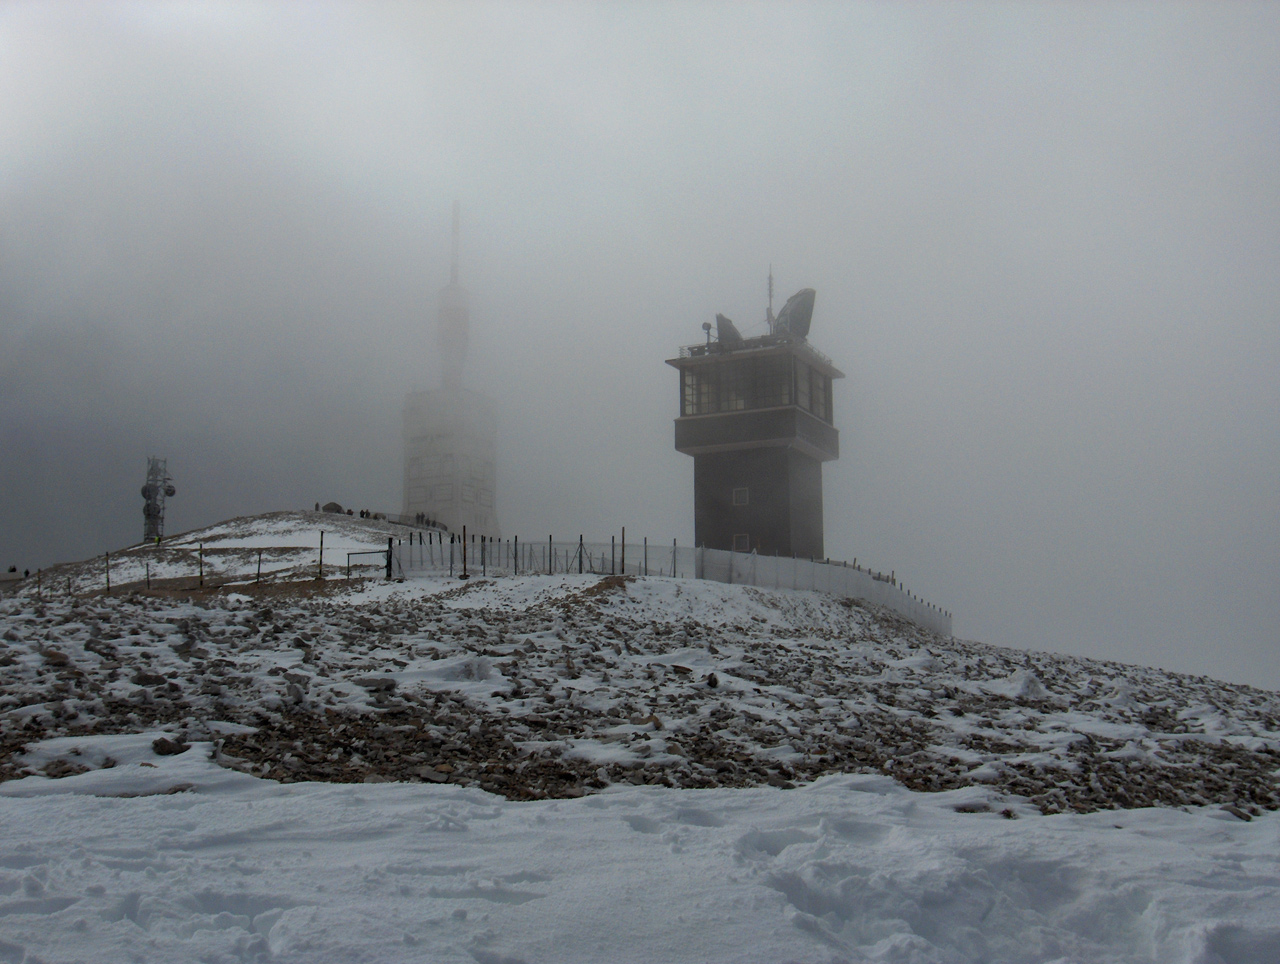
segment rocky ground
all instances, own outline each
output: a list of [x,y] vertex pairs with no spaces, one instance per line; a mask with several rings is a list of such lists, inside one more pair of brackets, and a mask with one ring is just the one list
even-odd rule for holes
[[1272,692],[1120,664],[1016,651],[937,637],[883,610],[821,596],[651,577],[525,576],[463,582],[440,579],[404,583],[287,580],[271,584],[61,594],[24,589],[0,600],[0,780],[38,772],[54,778],[113,763],[69,752],[55,760],[32,761],[26,744],[52,737],[166,727],[171,735],[156,753],[183,752],[189,741],[215,739],[219,763],[275,781],[424,781],[477,786],[515,800],[584,795],[614,783],[701,787],[792,786],[832,772],[881,772],[925,792],[982,783],[1000,794],[1026,797],[1044,812],[1216,804],[1243,818],[1280,806],[1280,698]]

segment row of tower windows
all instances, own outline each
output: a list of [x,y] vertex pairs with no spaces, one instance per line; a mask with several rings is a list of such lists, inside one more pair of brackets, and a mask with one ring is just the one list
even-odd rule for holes
[[[411,458],[408,462],[408,474],[411,479],[417,479],[422,477],[443,476],[453,475],[457,466],[457,461],[452,453],[441,455],[429,455],[418,458]],[[494,469],[493,462],[488,460],[463,460],[464,464],[470,467],[474,473],[483,476],[492,476]]]
[[714,414],[795,404],[830,424],[832,420],[831,379],[800,360],[786,354],[759,358],[742,358],[727,364],[701,366],[684,368],[682,373],[681,416]]
[[452,483],[441,483],[429,487],[419,486],[411,491],[412,500],[416,505],[425,502],[432,504],[449,503],[455,501],[455,494],[459,495],[461,503],[476,503],[485,507],[493,507],[494,498],[492,490],[468,483],[456,487]]

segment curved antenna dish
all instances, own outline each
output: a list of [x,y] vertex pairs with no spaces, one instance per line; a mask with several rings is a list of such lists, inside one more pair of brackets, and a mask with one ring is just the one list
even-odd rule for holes
[[727,350],[734,350],[743,346],[744,339],[731,320],[722,314],[716,314],[717,341]]
[[774,327],[777,334],[802,340],[806,338],[810,330],[816,292],[811,288],[805,288],[790,297],[778,313]]

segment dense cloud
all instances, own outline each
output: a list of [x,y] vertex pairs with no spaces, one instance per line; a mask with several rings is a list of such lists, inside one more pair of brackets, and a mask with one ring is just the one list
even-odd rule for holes
[[1100,655],[1280,686],[1273,650],[1280,636],[1280,436],[1280,275],[1280,14],[1271,6],[652,5],[7,5],[0,21],[0,564],[37,567],[139,539],[146,455],[168,456],[179,490],[168,519],[174,532],[231,515],[326,501],[396,510],[400,499],[399,410],[405,391],[432,385],[436,292],[448,279],[450,201],[463,203],[462,281],[473,293],[469,379],[500,405],[499,514],[508,535],[633,533],[692,539],[692,463],[672,449],[676,373],[662,363],[720,310],[750,334],[762,330],[769,264],[782,297],[805,285],[818,289],[812,341],[849,375],[835,390],[843,458],[825,467],[827,551],[899,572],[909,587],[957,614],[957,632],[992,642]]

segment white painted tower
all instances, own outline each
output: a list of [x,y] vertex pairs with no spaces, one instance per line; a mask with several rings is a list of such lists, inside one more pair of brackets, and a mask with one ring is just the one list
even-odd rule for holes
[[457,200],[453,207],[453,241],[450,283],[441,290],[437,329],[437,355],[439,363],[439,388],[409,394],[405,402],[403,426],[405,446],[403,513],[441,522],[452,532],[494,536],[500,535],[496,511],[496,415],[489,399],[465,387],[464,373],[469,337],[468,294],[459,283],[460,212]]

